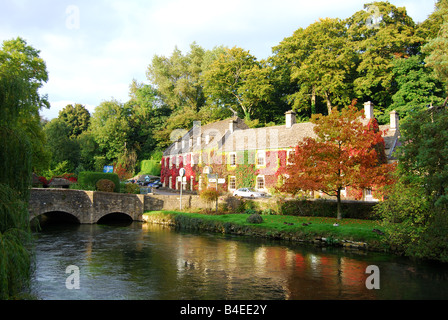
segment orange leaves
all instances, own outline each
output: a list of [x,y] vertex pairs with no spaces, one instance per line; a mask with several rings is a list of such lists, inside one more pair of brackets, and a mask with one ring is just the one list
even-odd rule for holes
[[389,183],[389,172],[394,170],[393,166],[385,163],[384,140],[376,122],[371,120],[368,124],[364,124],[362,111],[358,111],[353,105],[339,111],[335,108],[329,116],[316,115],[311,120],[315,125],[316,139],[308,138],[299,143],[287,166],[278,172],[287,178],[280,190],[294,194],[306,190],[322,191],[335,197],[344,187],[351,186],[365,188]]

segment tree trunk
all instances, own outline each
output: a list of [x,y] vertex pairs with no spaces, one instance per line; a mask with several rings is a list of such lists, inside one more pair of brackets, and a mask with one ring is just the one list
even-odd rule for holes
[[337,193],[337,218],[338,220],[342,220],[341,203],[341,188],[338,188]]
[[326,92],[325,91],[326,102],[327,106],[328,114],[331,114],[332,112],[332,107],[331,102],[329,96],[330,95]]

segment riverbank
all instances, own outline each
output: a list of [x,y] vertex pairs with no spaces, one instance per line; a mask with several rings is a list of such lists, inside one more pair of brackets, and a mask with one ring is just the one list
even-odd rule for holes
[[310,217],[285,216],[281,215],[262,215],[263,223],[256,224],[247,222],[248,214],[236,214],[210,215],[172,211],[154,211],[143,214],[143,220],[148,223],[168,225],[183,229],[198,230],[228,234],[232,234],[273,239],[285,240],[293,242],[311,243],[323,246],[338,246],[347,248],[374,251],[388,251],[382,240],[383,236],[378,222],[353,219],[344,219],[339,221],[334,218]]

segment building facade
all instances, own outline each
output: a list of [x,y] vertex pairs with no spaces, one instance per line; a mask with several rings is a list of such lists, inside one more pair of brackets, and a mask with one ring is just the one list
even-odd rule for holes
[[[165,150],[162,160],[161,181],[165,187],[177,190],[181,189],[199,191],[205,188],[218,188],[223,191],[232,192],[241,187],[250,187],[260,191],[268,192],[278,184],[278,178],[277,171],[288,164],[288,160],[298,142],[307,137],[315,137],[314,126],[311,122],[301,123],[296,123],[296,114],[292,111],[285,113],[285,125],[259,128],[249,128],[242,119],[236,117],[201,126],[199,122],[194,124],[193,128],[180,139],[176,141]],[[396,112],[391,112],[390,117],[390,124],[378,127],[382,131],[387,131],[384,136],[386,153],[389,161],[393,161],[393,152],[397,146],[399,137],[398,116]],[[373,119],[373,104],[367,101],[364,105],[366,121]],[[366,200],[372,197],[367,189],[362,197]],[[184,176],[180,177],[179,172],[182,167],[186,170]]]

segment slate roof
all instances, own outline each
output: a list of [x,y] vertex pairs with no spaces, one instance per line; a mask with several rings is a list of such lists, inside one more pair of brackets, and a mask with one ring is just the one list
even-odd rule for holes
[[[282,149],[294,148],[303,138],[310,137],[316,137],[313,129],[315,125],[310,122],[300,123],[295,123],[289,128],[284,125],[259,128],[250,128],[245,124],[243,120],[237,117],[233,117],[224,120],[198,127],[194,127],[181,139],[177,142],[177,149],[175,143],[165,150],[164,156],[197,152],[201,150],[214,149],[218,149],[218,152],[227,152],[247,150]],[[387,132],[384,136],[386,151],[386,155],[388,159],[393,160],[393,153],[398,146],[399,130],[391,129],[389,125],[382,125],[379,129]],[[229,123],[234,120],[234,132],[229,132]],[[210,135],[208,145],[206,142],[206,135]],[[201,137],[200,145],[197,144],[197,137]],[[192,145],[190,146],[189,138],[193,138]],[[182,148],[182,139],[184,143]],[[365,119],[366,122],[370,120]]]

